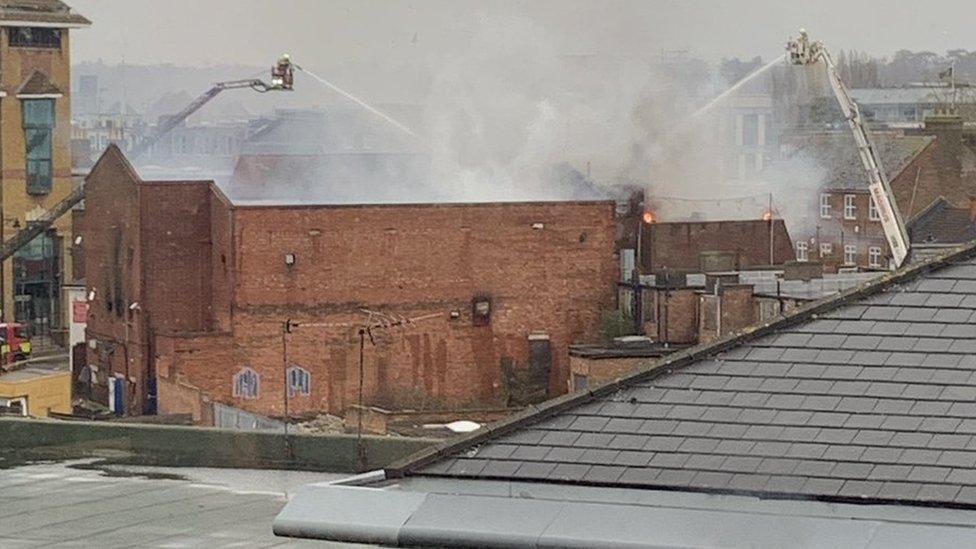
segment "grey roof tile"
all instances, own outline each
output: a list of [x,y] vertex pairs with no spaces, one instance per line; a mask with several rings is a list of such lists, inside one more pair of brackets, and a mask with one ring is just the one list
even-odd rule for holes
[[815,478],[808,478],[804,486],[800,489],[800,493],[814,494],[819,495],[833,495],[839,493],[844,484],[845,480],[841,479]]
[[801,476],[770,476],[765,488],[766,491],[774,493],[799,493],[808,478]]
[[523,462],[521,465],[513,474],[516,478],[524,478],[545,479],[557,465],[556,463],[532,462]]
[[880,490],[882,485],[881,481],[857,480],[847,480],[839,491],[837,495],[848,497],[870,498],[876,496]]
[[962,449],[968,447],[972,439],[971,435],[957,434],[947,434],[943,433],[934,435],[928,445],[931,448],[954,449]]
[[925,417],[920,428],[920,429],[927,432],[954,432],[961,423],[961,420],[957,418],[945,417]]
[[833,476],[846,479],[866,479],[874,467],[874,465],[869,463],[847,462],[835,464],[831,472]]
[[582,480],[594,482],[615,482],[622,476],[626,468],[621,466],[611,465],[593,465],[584,476]]
[[691,456],[686,453],[669,453],[659,452],[650,460],[650,465],[662,468],[681,468]]
[[641,451],[621,451],[614,460],[613,464],[620,465],[642,467],[647,465],[650,461],[654,454],[652,453]]
[[587,448],[603,448],[607,446],[613,438],[614,434],[602,433],[584,433],[579,435],[571,444],[576,447]]
[[905,450],[901,448],[886,447],[865,447],[859,459],[864,462],[875,463],[897,463],[900,457]]
[[909,482],[887,481],[882,486],[877,496],[881,498],[887,498],[909,500],[914,498],[920,489],[919,483]]
[[721,472],[701,471],[692,479],[692,485],[707,488],[723,488],[728,485],[732,478],[732,474]]
[[[497,456],[497,458],[505,458],[515,460],[540,460],[550,451],[550,447],[544,446],[519,446],[508,456]],[[490,457],[488,456],[479,456],[477,457]]]
[[750,456],[737,456],[733,455],[726,458],[721,466],[723,470],[739,472],[746,472],[751,473],[756,471],[762,461],[762,458]]
[[[467,473],[470,475],[477,475],[493,477],[509,477],[513,475],[518,468],[524,462],[516,461],[511,461],[489,460],[483,468]],[[455,472],[452,467],[451,473]]]
[[576,460],[581,463],[600,464],[610,463],[615,460],[619,452],[618,450],[602,449],[588,449]]
[[[671,434],[678,436],[698,436],[706,434],[710,429],[712,424],[704,421],[680,421]],[[730,414],[730,418],[735,414]]]
[[766,458],[761,461],[756,470],[759,473],[765,473],[779,475],[787,475],[793,472],[799,463],[799,460],[795,459],[781,458]]
[[[848,413],[838,412],[814,412],[807,424],[824,427],[840,427],[844,425],[850,416]],[[974,428],[976,428],[976,424],[974,424]]]
[[585,451],[583,448],[571,448],[557,447],[551,449],[545,457],[545,461],[566,462],[574,462],[578,461]]
[[976,487],[970,486],[963,486],[957,494],[954,500],[955,503],[967,504],[971,505],[976,504]]
[[821,443],[836,444],[847,444],[851,442],[858,431],[853,429],[833,428],[823,428],[818,433],[814,440]]
[[571,424],[570,428],[575,431],[601,431],[604,426],[610,421],[605,417],[581,416],[576,418],[574,422]]
[[674,452],[683,443],[684,439],[683,437],[666,436],[651,436],[643,450],[659,452]]
[[891,445],[907,448],[922,448],[927,447],[933,436],[932,434],[920,432],[899,432],[894,435],[890,442]]
[[763,489],[769,480],[769,475],[752,474],[740,473],[734,475],[727,485],[731,489],[740,490],[759,491]]
[[692,480],[696,474],[696,471],[673,469],[662,469],[656,479],[656,484],[666,486],[691,486]]
[[874,429],[880,427],[887,416],[879,414],[851,414],[848,420],[843,426],[847,428],[858,429]]
[[584,478],[591,465],[587,464],[573,463],[559,463],[550,473],[548,478],[554,480],[578,480]]
[[910,384],[901,395],[903,399],[937,399],[942,392],[942,386],[936,385]]
[[866,478],[874,480],[902,480],[906,479],[912,470],[912,467],[908,465],[896,465],[880,464],[874,466]]
[[656,469],[640,467],[628,467],[620,477],[618,481],[622,483],[636,485],[655,485],[660,470]]
[[882,337],[874,335],[849,335],[844,341],[841,347],[845,349],[856,350],[875,350],[882,341]]
[[947,467],[923,466],[915,466],[909,474],[907,480],[919,482],[943,482],[948,475],[951,469]]
[[860,459],[866,450],[866,447],[857,445],[845,444],[843,445],[839,444],[829,446],[822,457],[825,459],[834,460],[845,460],[852,461]]
[[646,444],[648,440],[648,435],[640,435],[620,434],[615,436],[611,442],[610,446],[616,449],[629,450],[642,449]]
[[572,431],[549,431],[541,438],[540,443],[550,445],[561,445],[568,446],[573,444],[580,437],[579,433]]
[[976,452],[956,450],[947,450],[941,453],[936,463],[938,465],[956,467],[965,467],[970,468],[976,466]]
[[940,450],[928,449],[908,448],[903,450],[897,461],[902,464],[920,464],[925,465],[935,463],[940,455]]
[[916,497],[922,501],[953,502],[960,490],[959,486],[943,484],[922,484]]
[[678,424],[678,421],[666,419],[649,419],[644,421],[638,429],[638,432],[649,434],[669,434],[674,431]]

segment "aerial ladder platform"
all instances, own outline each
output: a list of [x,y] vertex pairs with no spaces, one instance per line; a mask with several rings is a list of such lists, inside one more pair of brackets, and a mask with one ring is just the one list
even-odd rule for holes
[[[235,89],[251,89],[260,93],[272,91],[293,91],[293,66],[289,57],[286,53],[280,57],[271,72],[270,84],[258,79],[249,79],[218,82],[176,114],[162,118],[152,134],[136,144],[128,154],[131,159],[136,159],[147,151],[164,136],[180,125],[188,118],[224,91]],[[55,221],[84,199],[84,185],[79,182],[70,193],[39,217],[26,223],[26,227],[0,245],[0,262],[9,258],[21,248],[49,229]]]
[[893,267],[898,268],[903,264],[909,253],[909,240],[901,214],[894,205],[892,192],[878,152],[865,125],[857,104],[851,97],[828,51],[822,42],[810,42],[807,32],[801,28],[798,38],[789,40],[786,47],[786,62],[796,65],[813,65],[819,63],[823,64],[831,88],[852,132],[860,159],[869,179],[869,192],[877,208],[885,236],[890,250]]

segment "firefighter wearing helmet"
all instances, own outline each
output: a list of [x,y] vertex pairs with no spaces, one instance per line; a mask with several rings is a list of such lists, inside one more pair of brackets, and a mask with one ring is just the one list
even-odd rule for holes
[[271,83],[273,87],[280,89],[285,89],[289,90],[293,88],[293,69],[289,54],[285,53],[278,60],[276,66],[272,68],[272,72]]

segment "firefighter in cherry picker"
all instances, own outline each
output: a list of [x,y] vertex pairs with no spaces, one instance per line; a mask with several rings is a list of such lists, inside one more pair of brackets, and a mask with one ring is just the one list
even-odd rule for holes
[[276,65],[272,68],[271,81],[272,88],[278,89],[291,90],[293,87],[293,66],[290,60],[290,55],[285,52],[278,60]]

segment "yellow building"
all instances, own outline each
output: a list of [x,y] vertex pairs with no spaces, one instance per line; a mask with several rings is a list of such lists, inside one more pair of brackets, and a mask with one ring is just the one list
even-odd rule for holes
[[9,413],[17,413],[31,417],[49,417],[50,412],[65,413],[72,413],[71,374],[68,370],[53,370],[29,367],[0,375],[0,409],[4,409]]
[[[6,241],[68,195],[72,189],[70,142],[71,135],[69,29],[88,27],[91,23],[59,0],[0,0],[0,207],[0,240]],[[60,300],[61,284],[73,282],[71,214],[65,214],[51,228],[3,262],[0,289],[2,296],[0,319],[32,325],[36,333],[64,329],[66,316]]]

